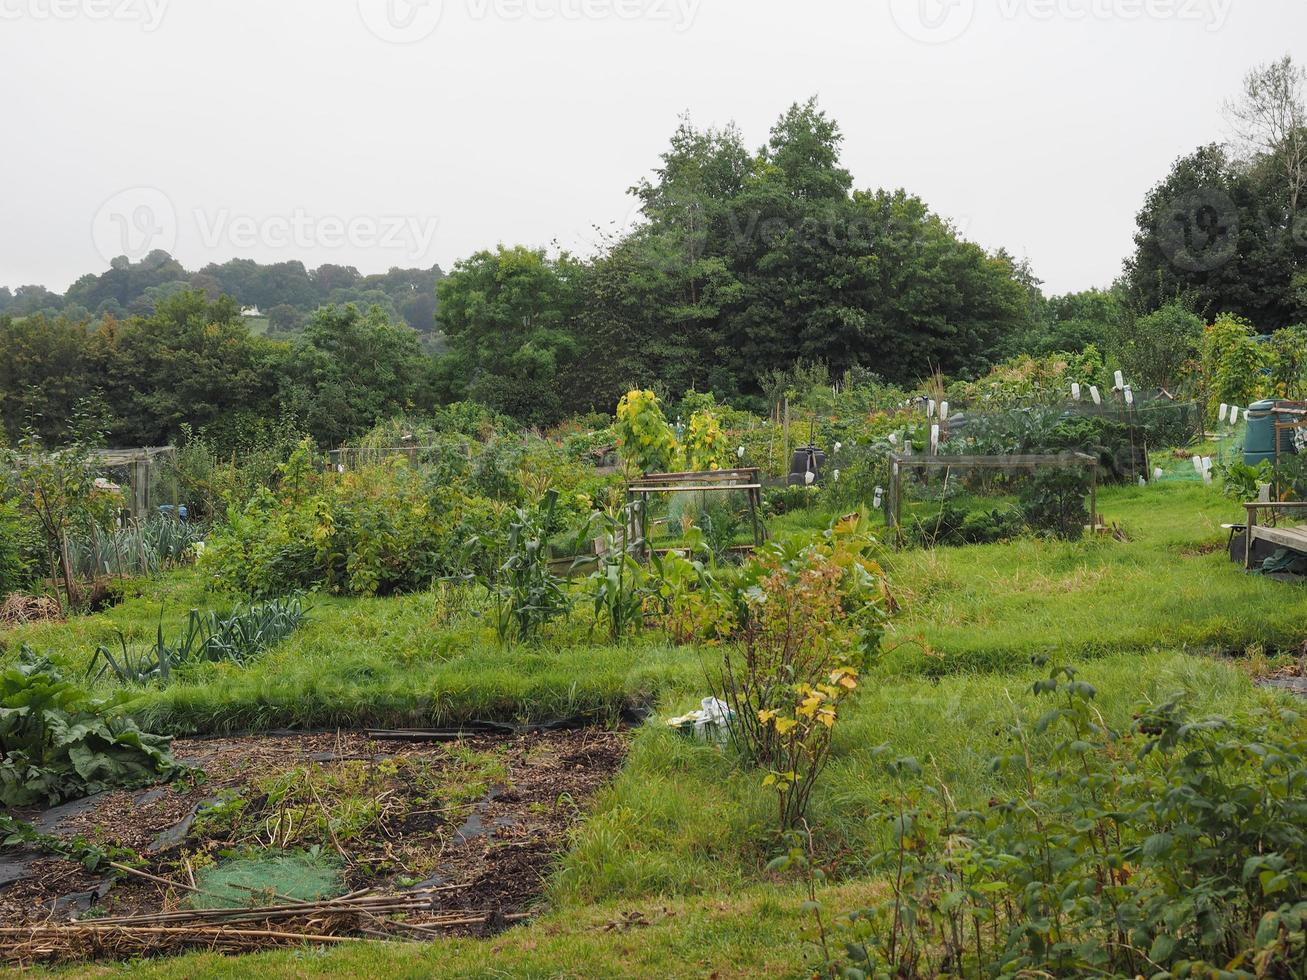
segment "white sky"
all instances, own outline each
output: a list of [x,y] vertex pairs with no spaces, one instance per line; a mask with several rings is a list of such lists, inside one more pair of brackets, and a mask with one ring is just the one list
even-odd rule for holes
[[40,283],[62,291],[78,274],[107,268],[107,255],[164,246],[190,268],[233,257],[352,264],[365,272],[454,260],[499,242],[587,249],[595,225],[617,227],[632,219],[626,189],[655,166],[683,110],[700,126],[737,121],[753,149],[786,105],[814,94],[846,133],[844,160],[859,187],[907,187],[983,245],[1028,256],[1051,293],[1109,284],[1131,247],[1132,221],[1145,193],[1181,154],[1228,135],[1220,108],[1250,66],[1289,53],[1307,59],[1307,2],[1290,0],[544,0],[387,0],[0,0],[0,286]]

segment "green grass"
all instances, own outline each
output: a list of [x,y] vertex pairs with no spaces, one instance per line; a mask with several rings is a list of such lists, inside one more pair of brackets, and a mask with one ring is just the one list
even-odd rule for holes
[[[585,627],[573,623],[547,635],[541,647],[498,648],[490,626],[475,619],[446,624],[445,609],[436,593],[380,599],[311,598],[308,621],[286,641],[248,665],[212,664],[189,670],[166,687],[136,690],[128,707],[148,727],[180,734],[259,731],[290,727],[313,728],[450,724],[473,719],[540,721],[584,715],[603,723],[614,721],[625,709],[646,705],[670,687],[690,683],[703,675],[699,654],[650,637],[614,645],[592,642]],[[196,572],[185,572],[142,585],[140,594],[103,614],[11,631],[0,659],[13,659],[23,643],[50,657],[71,677],[83,677],[97,644],[110,641],[120,629],[132,642],[152,642],[163,607],[165,633],[180,631],[188,610],[210,601]],[[105,693],[118,688],[107,680],[98,686]]]
[[1104,539],[1071,543],[1029,539],[1013,543],[894,553],[885,558],[906,613],[896,621],[888,663],[892,671],[933,673],[1009,669],[1043,653],[1084,659],[1109,653],[1175,649],[1209,652],[1241,651],[1257,644],[1273,650],[1298,647],[1307,633],[1307,589],[1246,574],[1226,553],[1228,534],[1220,525],[1242,520],[1242,508],[1203,484],[1176,483],[1144,488],[1112,488],[1099,495],[1104,519],[1123,528],[1128,540]]
[[[315,976],[426,978],[590,978],[613,977],[701,978],[809,977],[811,951],[799,936],[808,923],[798,909],[803,897],[794,887],[765,885],[709,899],[651,899],[564,910],[492,939],[461,939],[425,944],[359,942],[322,950],[294,949],[237,957],[206,953],[120,965],[99,964],[56,971],[61,975],[89,977],[130,976],[153,980],[260,977],[269,980]],[[833,891],[827,897],[835,907],[859,907],[872,901],[878,889],[868,884],[850,884]]]
[[[639,731],[623,774],[603,795],[553,883],[553,899],[568,906],[646,895],[731,891],[756,880],[775,851],[769,829],[774,825],[773,796],[761,787],[756,773],[739,770],[721,750],[695,743],[655,724]],[[996,788],[988,763],[1010,745],[1009,728],[1016,717],[1038,717],[1048,706],[1029,693],[1031,685],[1051,669],[1031,666],[1008,674],[870,679],[838,729],[833,760],[814,794],[811,821],[832,848],[865,855],[882,840],[883,827],[872,820],[879,803],[898,789],[875,750],[885,744],[893,757],[914,756],[959,802],[988,800]],[[1098,707],[1111,725],[1127,728],[1140,701],[1158,702],[1185,691],[1198,715],[1248,716],[1272,700],[1233,665],[1173,652],[1109,655],[1086,664],[1060,657],[1055,663],[1073,665],[1099,690]],[[668,704],[667,717],[691,706],[689,698]]]

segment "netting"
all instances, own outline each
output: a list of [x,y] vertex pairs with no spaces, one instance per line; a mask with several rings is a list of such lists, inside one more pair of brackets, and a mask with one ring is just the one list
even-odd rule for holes
[[902,543],[927,546],[988,543],[1030,532],[1066,539],[1076,538],[1096,524],[1097,460],[1091,455],[1073,452],[1054,454],[891,456],[892,482],[886,505],[887,517]]
[[201,871],[197,876],[196,884],[200,891],[194,894],[191,901],[194,908],[240,908],[282,897],[303,901],[315,901],[341,895],[345,892],[339,864],[316,854],[302,853],[270,853],[229,860]]

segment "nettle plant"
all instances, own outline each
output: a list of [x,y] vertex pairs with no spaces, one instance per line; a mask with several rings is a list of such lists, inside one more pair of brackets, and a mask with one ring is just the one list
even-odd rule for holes
[[743,568],[738,592],[740,641],[725,652],[719,684],[735,716],[731,735],[741,754],[765,771],[764,785],[776,791],[778,829],[785,834],[803,821],[815,783],[829,760],[833,734],[843,703],[857,690],[859,674],[878,649],[886,618],[893,605],[882,570],[868,557],[873,540],[861,531],[859,517],[839,523],[814,544],[772,544]]
[[1296,712],[1282,710],[1251,725],[1191,717],[1182,698],[1138,707],[1129,731],[1112,730],[1095,707],[1095,689],[1069,669],[1056,669],[1032,691],[1052,704],[1039,716],[1017,718],[1011,729],[1011,750],[992,763],[1010,788],[979,809],[957,809],[947,789],[926,778],[919,762],[880,751],[900,787],[876,815],[884,823],[886,844],[869,869],[889,881],[884,902],[838,918],[836,925],[844,940],[842,955],[825,954],[825,973],[844,977],[1136,975],[1190,977],[1297,977],[1307,962],[1307,730]]

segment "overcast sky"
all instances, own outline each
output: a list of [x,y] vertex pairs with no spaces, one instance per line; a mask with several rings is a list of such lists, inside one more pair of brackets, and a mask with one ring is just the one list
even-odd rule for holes
[[585,0],[103,0],[0,0],[0,87],[5,137],[0,159],[0,286],[39,283],[61,290],[86,271],[102,271],[111,255],[166,247],[189,268],[234,257],[356,265],[362,272],[453,261],[497,242],[591,249],[595,226],[620,227],[633,219],[627,189],[654,166],[683,111],[699,125],[737,123],[753,148],[787,104],[816,95],[845,133],[844,161],[859,187],[905,187],[955,223],[967,238],[1028,257],[1051,293],[1108,285],[1131,248],[1132,221],[1145,193],[1177,156],[1229,134],[1220,109],[1249,67],[1287,53],[1307,59],[1307,4],[1302,0]]

